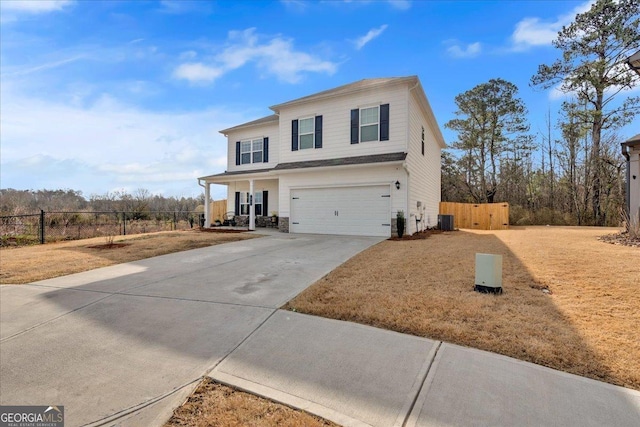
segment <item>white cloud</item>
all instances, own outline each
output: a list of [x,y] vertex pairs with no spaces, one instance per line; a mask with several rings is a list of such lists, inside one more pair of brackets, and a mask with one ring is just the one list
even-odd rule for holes
[[388,0],[388,3],[392,5],[395,8],[401,10],[407,10],[412,7],[411,6],[411,1],[409,0]]
[[190,51],[185,51],[180,54],[179,59],[182,60],[190,60],[195,58],[198,56],[197,52],[196,52],[192,50],[188,50]]
[[174,72],[174,77],[187,80],[193,83],[208,83],[212,82],[223,74],[223,70],[218,68],[207,66],[201,63],[186,63],[180,65]]
[[196,181],[197,177],[222,172],[226,165],[227,143],[218,130],[255,118],[223,108],[210,108],[194,112],[153,112],[130,106],[106,94],[88,108],[64,104],[59,101],[45,101],[23,96],[2,85],[0,98],[2,113],[0,120],[1,155],[2,163],[0,169],[2,188],[71,188],[81,190],[86,195],[105,192],[117,188],[146,188],[153,192],[163,191],[168,195],[198,195],[201,190]]
[[0,7],[4,10],[29,13],[43,13],[57,11],[61,10],[73,3],[73,0],[2,0],[0,3]]
[[514,50],[524,50],[533,46],[548,45],[556,38],[558,33],[563,27],[573,21],[576,15],[588,11],[596,0],[589,0],[573,8],[569,13],[561,15],[550,21],[544,21],[540,18],[536,17],[527,17],[518,22],[511,37]]
[[162,13],[178,15],[176,14],[199,13],[212,13],[212,8],[211,3],[198,0],[163,0],[159,2],[161,7],[157,10]]
[[[347,4],[357,6],[359,6],[382,3],[378,0],[343,0],[341,3],[334,0],[326,1],[327,3],[339,5],[340,4]],[[394,8],[398,10],[405,11],[411,8],[412,2],[411,0],[387,0],[386,3],[390,5]]]
[[264,37],[256,34],[254,27],[243,31],[230,31],[228,36],[227,47],[213,57],[209,65],[202,62],[181,64],[174,72],[174,77],[187,80],[193,83],[211,83],[225,73],[242,67],[249,63],[253,62],[267,74],[276,76],[279,80],[291,83],[298,83],[302,78],[302,73],[307,72],[325,73],[331,75],[337,70],[337,64],[329,61],[325,61],[313,55],[295,49],[292,40],[279,36],[263,41]]
[[447,48],[447,52],[452,56],[456,58],[469,58],[478,56],[481,52],[482,48],[481,43],[479,42],[472,43],[465,46],[461,46],[456,40],[451,40],[446,43],[451,45]]
[[368,43],[379,36],[385,31],[388,26],[387,24],[384,24],[379,27],[369,30],[367,34],[356,39],[354,42],[357,50],[359,50],[363,47]]
[[45,70],[57,68],[64,65],[83,59],[87,59],[82,55],[78,55],[73,57],[57,60],[29,68],[16,70],[5,74],[6,75],[25,75]]

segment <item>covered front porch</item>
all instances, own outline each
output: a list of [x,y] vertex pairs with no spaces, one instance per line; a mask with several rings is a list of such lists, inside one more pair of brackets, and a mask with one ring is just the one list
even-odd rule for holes
[[205,188],[205,200],[211,201],[211,185],[222,185],[226,187],[227,201],[226,218],[213,218],[209,202],[205,204],[205,228],[213,227],[216,221],[223,222],[232,218],[233,227],[246,227],[249,231],[258,228],[279,228],[280,224],[278,212],[278,190],[279,180],[264,173],[240,173],[229,172],[221,174],[199,178],[199,184]]

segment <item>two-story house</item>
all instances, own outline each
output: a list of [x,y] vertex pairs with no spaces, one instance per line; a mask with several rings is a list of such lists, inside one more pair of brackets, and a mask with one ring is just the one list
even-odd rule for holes
[[[353,235],[390,236],[395,231],[397,211],[405,213],[407,233],[412,234],[419,228],[436,225],[440,199],[440,153],[445,143],[418,77],[409,77],[367,79],[272,106],[274,114],[260,119],[222,130],[228,141],[228,166],[226,172],[200,178],[208,201],[211,183],[228,187],[228,209],[251,229],[266,222],[267,217],[274,212],[278,214],[280,230],[286,232]],[[206,205],[205,220],[207,225],[213,221]]]

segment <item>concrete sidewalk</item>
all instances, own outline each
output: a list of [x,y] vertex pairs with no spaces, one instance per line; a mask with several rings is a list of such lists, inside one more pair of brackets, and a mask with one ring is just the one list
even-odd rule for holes
[[213,379],[305,410],[346,426],[595,426],[640,426],[640,392],[565,373],[500,355],[361,325],[278,310],[209,374]]

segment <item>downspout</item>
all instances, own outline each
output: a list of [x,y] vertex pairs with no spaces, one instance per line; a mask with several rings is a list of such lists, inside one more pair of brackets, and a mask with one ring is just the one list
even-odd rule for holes
[[628,217],[631,215],[630,210],[630,177],[631,179],[630,171],[630,161],[629,146],[625,143],[621,143],[622,153],[626,160],[626,172],[625,195],[625,211]]

